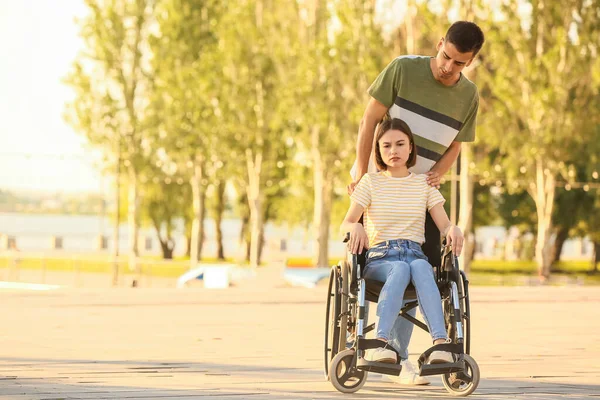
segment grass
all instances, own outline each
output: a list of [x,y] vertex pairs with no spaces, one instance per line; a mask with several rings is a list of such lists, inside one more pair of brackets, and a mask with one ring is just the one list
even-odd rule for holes
[[[519,274],[513,273],[499,274],[489,273],[469,272],[468,277],[470,284],[478,286],[534,286],[539,284],[536,274]],[[583,274],[573,274],[553,273],[550,278],[545,284],[552,286],[577,285],[600,285],[600,274],[591,275]]]
[[[473,285],[490,286],[503,286],[532,285],[538,284],[537,273],[537,264],[533,261],[521,260],[515,261],[493,260],[474,260],[467,277]],[[553,268],[551,278],[546,284],[553,285],[578,284],[583,285],[600,285],[600,273],[590,274],[591,268],[590,261],[561,261]],[[287,259],[287,266],[312,268],[313,259],[306,257],[292,257]],[[329,265],[336,265],[341,258],[329,259]]]
[[[474,272],[486,273],[505,274],[537,274],[537,264],[533,261],[527,261],[521,260],[515,261],[493,260],[474,260],[471,265],[471,271]],[[588,261],[578,261],[563,261],[559,262],[553,267],[552,272],[562,274],[588,274],[591,270],[591,263]]]
[[[531,260],[513,260],[509,261],[501,260],[473,260],[471,267],[472,272],[503,274],[537,274],[537,264]],[[587,273],[592,270],[590,261],[581,261],[561,261],[553,268],[553,272],[560,273]],[[287,260],[287,266],[312,267],[314,260],[309,257],[289,257]],[[338,258],[333,258],[329,260],[329,265],[336,265],[342,257]]]
[[[475,260],[472,264],[468,276],[471,283],[475,285],[530,285],[537,284],[537,267],[534,261]],[[112,273],[112,263],[108,257],[95,255],[82,257],[47,258],[43,260],[39,257],[29,257],[25,255],[18,260],[18,269],[92,273]],[[591,267],[589,261],[564,261],[557,264],[548,283],[552,285],[578,284],[589,285],[600,285],[600,273],[590,274]],[[156,255],[149,257],[140,257],[138,261],[143,275],[177,278],[189,270],[188,259],[182,257],[172,261],[165,261]],[[312,267],[312,259],[305,257],[291,257],[287,259],[287,266],[306,267]],[[127,259],[119,260],[119,272],[126,274],[134,274],[129,269]],[[12,261],[10,257],[4,256],[0,258],[0,268],[10,268]],[[233,262],[233,260],[220,261],[216,259],[203,259],[199,265]],[[330,266],[338,263],[339,259],[330,259]]]
[[[90,273],[112,273],[113,264],[109,257],[103,256],[89,256],[77,257],[51,258],[43,259],[39,257],[30,257],[24,256],[19,258],[17,266],[20,269],[71,272]],[[169,261],[165,261],[158,257],[139,257],[138,262],[143,275],[149,275],[159,277],[178,277],[189,270],[189,259],[184,259]],[[129,269],[127,259],[123,259],[118,262],[119,271],[126,274],[134,274]],[[11,258],[5,256],[0,258],[0,268],[10,268],[13,262]],[[208,264],[218,264],[231,262],[234,260],[228,260],[222,261],[215,259],[208,258],[203,260],[199,265]]]

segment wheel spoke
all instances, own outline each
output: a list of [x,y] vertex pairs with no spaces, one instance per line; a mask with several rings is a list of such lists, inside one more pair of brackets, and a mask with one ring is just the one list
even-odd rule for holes
[[465,372],[460,372],[456,374],[456,378],[466,384],[470,383],[473,380],[472,375],[470,375]]
[[351,378],[351,374],[350,374],[349,370],[345,370],[347,371],[340,377],[338,377],[338,381],[343,385],[345,386],[345,383]]
[[325,347],[324,361],[325,375],[328,376],[329,367],[329,363],[333,356],[334,347],[335,345],[332,339],[335,330],[332,325],[332,315],[334,312],[335,300],[331,300],[335,298],[335,294],[333,290],[334,277],[335,275],[333,271],[331,271],[328,287],[328,295],[326,303],[326,313],[325,336]]

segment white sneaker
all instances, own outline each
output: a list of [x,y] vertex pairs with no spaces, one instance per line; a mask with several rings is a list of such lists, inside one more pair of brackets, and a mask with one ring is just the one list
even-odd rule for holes
[[404,360],[400,363],[402,364],[402,368],[401,372],[399,376],[391,375],[382,375],[382,381],[395,383],[403,385],[429,385],[430,381],[424,377],[420,376],[417,370],[409,360]]
[[364,358],[365,360],[370,361],[386,363],[397,363],[397,358],[396,354],[393,350],[385,348],[376,348],[374,349],[370,349],[366,351]]
[[445,351],[441,351],[437,350],[439,351],[433,351],[430,355],[428,359],[428,364],[437,364],[450,363],[454,363],[454,359],[451,352]]
[[348,349],[352,348],[356,339],[355,334],[355,333],[346,332],[346,346],[345,344],[346,349]]

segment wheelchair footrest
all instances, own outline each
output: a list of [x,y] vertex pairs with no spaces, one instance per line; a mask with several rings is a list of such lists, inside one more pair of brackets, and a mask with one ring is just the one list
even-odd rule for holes
[[390,375],[394,375],[399,376],[402,368],[401,364],[387,363],[371,361],[368,361],[363,358],[359,358],[357,362],[357,368],[361,370]]
[[419,375],[424,376],[437,375],[464,371],[464,361],[458,361],[453,363],[428,364],[421,365]]

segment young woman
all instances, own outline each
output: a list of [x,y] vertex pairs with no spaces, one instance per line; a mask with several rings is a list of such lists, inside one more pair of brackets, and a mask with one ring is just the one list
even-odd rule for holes
[[[405,289],[411,281],[416,289],[421,311],[429,328],[434,344],[446,343],[447,339],[440,296],[435,280],[432,267],[421,249],[424,238],[425,214],[428,209],[437,226],[452,246],[455,254],[459,255],[462,249],[463,237],[459,228],[451,224],[443,206],[445,200],[437,189],[427,185],[426,175],[412,174],[408,169],[416,163],[417,153],[411,130],[405,122],[399,119],[392,119],[380,123],[376,136],[375,159],[379,172],[365,174],[356,187],[351,197],[351,205],[341,227],[343,233],[350,232],[349,250],[355,255],[368,248],[364,278],[385,282],[379,297],[377,312],[379,318],[376,331],[376,338],[386,343],[384,347],[368,350],[365,356],[366,360],[397,363],[395,352],[389,348],[387,342],[394,322],[401,308]],[[454,362],[450,352],[435,351],[429,357],[428,363],[439,363]],[[358,222],[364,212],[365,226]]]

